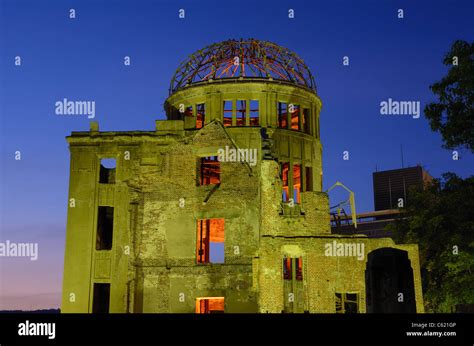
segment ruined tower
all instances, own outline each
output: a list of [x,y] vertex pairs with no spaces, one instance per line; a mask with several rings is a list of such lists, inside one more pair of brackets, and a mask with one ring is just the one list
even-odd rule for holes
[[71,154],[70,182],[62,312],[329,312],[396,312],[423,311],[417,245],[396,245],[390,238],[372,239],[362,236],[331,235],[328,196],[322,189],[322,148],[320,140],[319,118],[322,106],[311,71],[295,53],[273,43],[251,39],[217,43],[200,50],[183,61],[173,76],[165,106],[167,120],[158,120],[154,131],[101,132],[94,122],[89,132],[74,132],[67,138]]

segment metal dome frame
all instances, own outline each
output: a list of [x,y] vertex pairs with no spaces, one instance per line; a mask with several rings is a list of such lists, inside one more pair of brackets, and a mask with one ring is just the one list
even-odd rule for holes
[[194,83],[221,79],[260,78],[290,82],[306,87],[316,92],[316,87],[313,76],[304,61],[295,53],[288,49],[271,42],[252,39],[244,40],[229,40],[210,45],[192,54],[180,64],[171,81],[169,91],[170,95],[179,90]]

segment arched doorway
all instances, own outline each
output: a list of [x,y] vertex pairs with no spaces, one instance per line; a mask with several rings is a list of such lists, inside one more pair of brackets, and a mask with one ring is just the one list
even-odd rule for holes
[[367,313],[416,313],[416,305],[414,288],[413,271],[411,267],[407,252],[402,250],[391,248],[380,248],[369,253],[365,272],[366,290],[366,303]]

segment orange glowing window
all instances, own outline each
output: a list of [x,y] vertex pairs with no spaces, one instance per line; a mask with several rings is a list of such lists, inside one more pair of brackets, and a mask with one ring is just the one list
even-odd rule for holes
[[278,127],[281,128],[286,128],[288,127],[287,110],[287,104],[282,102],[278,102]]
[[200,314],[213,313],[224,313],[224,297],[206,297],[202,298],[197,298],[196,301],[196,313]]
[[[296,258],[284,257],[283,260],[283,276],[284,280],[293,280],[302,281],[303,279],[303,264],[302,257]],[[295,266],[294,269],[294,279],[293,277],[293,262]]]
[[[196,107],[196,128],[199,129],[203,127],[204,126],[205,118],[205,104],[197,104]],[[192,114],[192,108],[191,110],[191,116]]]
[[213,156],[211,157],[206,157],[200,158],[198,163],[199,173],[198,171],[199,177],[199,185],[205,185],[220,184],[220,163],[217,158],[217,156]]
[[246,104],[247,104],[246,100],[237,100],[236,119],[236,125],[239,126],[244,126],[246,125],[245,121],[246,117]]
[[292,258],[286,257],[283,260],[283,276],[284,280],[292,280]]
[[300,106],[298,105],[290,104],[289,107],[291,123],[291,129],[294,130],[300,130],[300,121],[299,123],[300,115]]
[[224,219],[199,219],[197,222],[197,242],[196,253],[197,263],[224,263],[224,242],[225,238],[224,223],[225,225]]
[[299,204],[301,200],[300,191],[301,193],[301,183],[302,179],[301,172],[301,165],[297,164],[293,165],[293,185],[294,199],[295,203]]
[[224,101],[223,104],[223,122],[224,126],[229,127],[227,126],[232,126],[232,101]]
[[301,281],[303,280],[303,271],[302,258],[300,257],[295,259],[295,274],[296,280]]
[[282,188],[282,201],[287,202],[288,202],[290,198],[289,193],[288,179],[289,163],[281,163],[281,168]]

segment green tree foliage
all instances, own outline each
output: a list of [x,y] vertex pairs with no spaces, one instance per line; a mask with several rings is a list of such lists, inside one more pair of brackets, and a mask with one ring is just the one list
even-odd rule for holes
[[452,45],[451,50],[444,58],[443,63],[449,67],[448,74],[438,82],[435,83],[429,87],[438,98],[438,102],[427,104],[424,110],[425,116],[429,121],[432,130],[440,133],[443,139],[444,147],[452,149],[458,147],[464,147],[474,152],[474,43],[470,43],[458,40]]
[[410,190],[410,204],[406,210],[405,218],[389,226],[394,235],[395,241],[399,243],[419,243],[422,282],[425,307],[428,312],[451,312],[455,310],[457,304],[474,304],[474,197],[474,175],[464,180],[452,173],[445,173],[442,180],[434,180],[433,184],[422,191],[418,190]]

